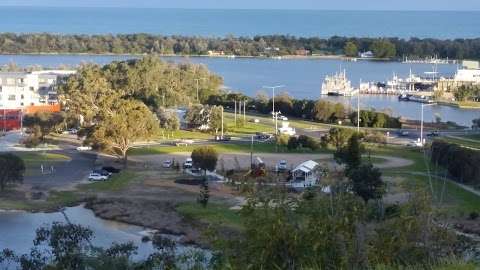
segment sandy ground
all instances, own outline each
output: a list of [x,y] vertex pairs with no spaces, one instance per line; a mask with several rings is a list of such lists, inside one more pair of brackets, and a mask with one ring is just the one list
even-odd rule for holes
[[[317,160],[322,166],[327,166],[331,169],[339,168],[339,165],[335,163],[331,154],[295,154],[273,153],[263,153],[253,155],[254,161],[257,157],[261,158],[268,168],[273,169],[280,160],[286,160],[288,168],[291,169],[305,161],[310,160]],[[219,155],[217,170],[223,170],[236,169],[236,170],[249,168],[251,160],[249,153],[226,153]],[[151,166],[161,166],[162,162],[166,160],[172,159],[176,162],[184,162],[186,158],[190,156],[190,153],[175,153],[171,154],[154,155],[134,156],[129,159],[139,162],[142,162]],[[396,157],[382,156],[371,156],[377,158],[384,159],[384,162],[374,165],[382,169],[391,168],[397,168],[404,167],[414,164],[411,160]]]

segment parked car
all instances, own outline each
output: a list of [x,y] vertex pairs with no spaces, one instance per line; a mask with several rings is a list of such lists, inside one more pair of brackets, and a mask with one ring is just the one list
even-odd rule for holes
[[277,171],[282,172],[286,171],[287,169],[287,161],[285,160],[280,160],[276,166],[277,170]]
[[231,137],[229,136],[215,136],[215,141],[231,141]]
[[436,137],[440,136],[440,135],[439,131],[433,131],[429,133],[426,135],[429,137]]
[[288,121],[288,118],[284,116],[280,116],[280,118],[279,116],[280,120],[284,121]]
[[78,129],[72,128],[70,129],[68,129],[68,133],[74,135],[76,135],[78,133]]
[[99,173],[92,172],[92,174],[91,172],[88,178],[89,181],[104,181],[108,180],[108,176],[103,175]]
[[423,147],[423,144],[421,142],[417,141],[409,141],[411,142],[407,143],[407,146],[410,147]]
[[171,160],[166,160],[162,163],[162,167],[165,168],[171,168],[173,165],[173,161]]
[[103,169],[102,170],[106,171],[110,173],[120,173],[121,169],[116,168],[111,166],[105,166],[101,168]]
[[267,133],[261,132],[257,132],[255,138],[258,140],[267,140],[271,138],[273,136]]
[[92,147],[88,146],[79,146],[81,147],[77,147],[76,150],[79,151],[91,151],[92,149]]
[[405,131],[400,131],[399,135],[401,136],[406,137],[409,135],[409,132],[404,130]]
[[256,123],[260,123],[260,120],[256,118],[253,118],[249,120],[249,122]]
[[93,170],[92,173],[95,173],[100,174],[104,176],[110,177],[112,174],[112,173],[102,169],[95,169],[97,170]]
[[193,160],[191,158],[187,158],[184,163],[183,166],[185,169],[189,169],[193,168]]

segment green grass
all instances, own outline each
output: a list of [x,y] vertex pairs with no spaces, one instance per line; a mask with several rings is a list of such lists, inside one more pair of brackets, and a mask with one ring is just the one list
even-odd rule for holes
[[476,140],[474,139],[467,138],[467,140],[465,140],[458,138],[446,137],[442,137],[441,140],[447,141],[447,142],[456,144],[467,147],[480,149],[480,140],[476,142],[471,140]]
[[370,155],[377,155],[397,157],[405,159],[412,160],[413,164],[405,167],[388,169],[388,171],[402,172],[406,171],[407,172],[417,171],[418,172],[427,172],[427,167],[424,159],[424,155],[421,149],[413,148],[408,148],[401,146],[382,145],[370,144],[366,144],[366,150],[372,154]]
[[16,152],[15,155],[19,156],[25,163],[26,167],[32,166],[36,166],[45,163],[67,162],[71,160],[71,158],[65,155],[55,153],[41,152]]
[[195,220],[199,220],[210,224],[221,225],[227,226],[235,228],[241,228],[242,226],[241,218],[237,210],[230,210],[228,206],[213,203],[209,203],[205,208],[198,203],[181,203],[175,208],[178,212],[187,218]]
[[78,186],[79,190],[84,191],[100,192],[115,191],[121,190],[127,186],[131,183],[139,180],[139,175],[134,172],[128,170],[112,176],[109,180],[87,184],[80,185]]
[[[188,146],[156,146],[137,148],[132,149],[129,151],[129,155],[156,155],[176,153],[185,152],[192,152],[196,148],[201,147],[196,145],[190,145]],[[242,143],[234,144],[228,143],[226,144],[214,144],[208,145],[216,149],[220,153],[249,153],[252,146],[248,143]],[[254,153],[277,153],[277,147],[272,143],[259,143],[255,142],[254,145]],[[300,149],[291,151],[284,147],[278,147],[278,153],[288,154],[291,153],[330,153],[330,151],[321,149],[314,152]]]

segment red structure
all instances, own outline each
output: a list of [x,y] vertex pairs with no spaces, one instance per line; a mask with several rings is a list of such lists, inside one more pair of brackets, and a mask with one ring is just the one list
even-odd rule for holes
[[4,131],[17,130],[21,128],[22,115],[22,111],[18,109],[0,109],[0,127],[1,131]]

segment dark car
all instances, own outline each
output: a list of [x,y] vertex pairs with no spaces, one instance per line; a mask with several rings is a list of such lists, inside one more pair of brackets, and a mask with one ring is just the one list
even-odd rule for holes
[[429,137],[436,137],[440,136],[440,135],[439,131],[433,131],[429,133],[426,135]]
[[120,173],[121,169],[116,168],[111,166],[105,166],[101,168],[103,169],[102,170],[106,171],[110,173]]

